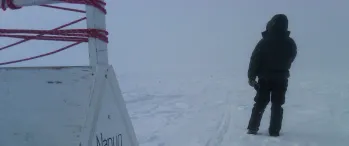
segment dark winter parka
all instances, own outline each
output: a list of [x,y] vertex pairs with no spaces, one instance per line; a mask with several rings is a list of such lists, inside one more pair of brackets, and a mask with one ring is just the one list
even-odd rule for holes
[[256,77],[260,78],[271,79],[287,79],[290,75],[289,70],[297,54],[297,47],[295,41],[289,36],[291,31],[288,31],[288,21],[287,17],[283,14],[278,14],[273,16],[271,20],[267,23],[266,31],[262,32],[262,39],[258,43],[253,51],[251,56],[250,61],[248,72],[248,78],[251,80],[255,80]]

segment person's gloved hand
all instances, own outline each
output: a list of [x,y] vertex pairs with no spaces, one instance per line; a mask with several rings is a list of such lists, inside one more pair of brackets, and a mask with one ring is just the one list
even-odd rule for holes
[[253,87],[258,83],[254,80],[256,79],[249,79],[248,82],[251,87]]
[[257,90],[258,90],[259,86],[257,82],[256,83],[255,79],[249,79],[248,84],[249,82],[249,85]]

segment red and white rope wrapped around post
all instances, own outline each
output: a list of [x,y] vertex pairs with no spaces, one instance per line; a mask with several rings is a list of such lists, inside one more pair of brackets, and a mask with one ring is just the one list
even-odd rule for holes
[[[63,28],[72,25],[81,21],[86,20],[86,17],[76,20],[56,28],[51,30],[40,30],[18,29],[0,29],[0,37],[18,38],[24,40],[5,46],[0,46],[0,51],[25,42],[31,40],[41,40],[60,41],[64,41],[75,42],[72,44],[57,50],[47,53],[32,57],[11,61],[0,63],[0,65],[5,65],[34,59],[54,54],[84,42],[88,42],[88,38],[95,38],[100,40],[108,44],[108,36],[107,38],[108,33],[106,30],[94,29],[91,28],[87,29],[70,29],[60,30]],[[104,7],[107,4],[101,0],[55,0],[54,3],[61,2],[76,4],[83,4],[93,6],[101,11],[106,15],[106,11]],[[11,0],[1,0],[1,7],[4,11],[8,8],[14,10],[19,9],[22,7],[17,5]],[[85,11],[75,9],[67,8],[60,7],[43,4],[44,0],[37,0],[36,2],[41,2],[41,6],[46,7],[69,11],[77,12],[81,13],[85,13]],[[35,3],[33,4],[33,0],[32,1],[32,5],[35,5]],[[20,34],[27,34],[25,35],[18,35]],[[21,0],[22,3],[25,0]],[[51,0],[46,0],[47,1],[53,1]]]

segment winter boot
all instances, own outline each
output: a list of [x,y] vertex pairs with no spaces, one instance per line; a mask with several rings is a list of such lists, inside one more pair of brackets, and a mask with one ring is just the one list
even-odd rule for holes
[[279,132],[271,132],[270,130],[269,134],[270,136],[277,137],[280,135]]
[[253,130],[248,130],[247,134],[257,135],[257,132],[259,131]]

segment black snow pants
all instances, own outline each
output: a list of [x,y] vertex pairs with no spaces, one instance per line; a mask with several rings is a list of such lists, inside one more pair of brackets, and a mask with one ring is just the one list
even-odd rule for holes
[[257,89],[257,93],[254,99],[255,103],[252,112],[247,129],[255,131],[259,130],[260,123],[265,109],[269,102],[270,100],[271,102],[271,114],[269,128],[269,133],[277,133],[281,130],[282,124],[283,114],[283,110],[282,106],[285,102],[285,95],[287,90],[288,84],[288,79],[259,79],[258,84],[259,84],[259,88]]

